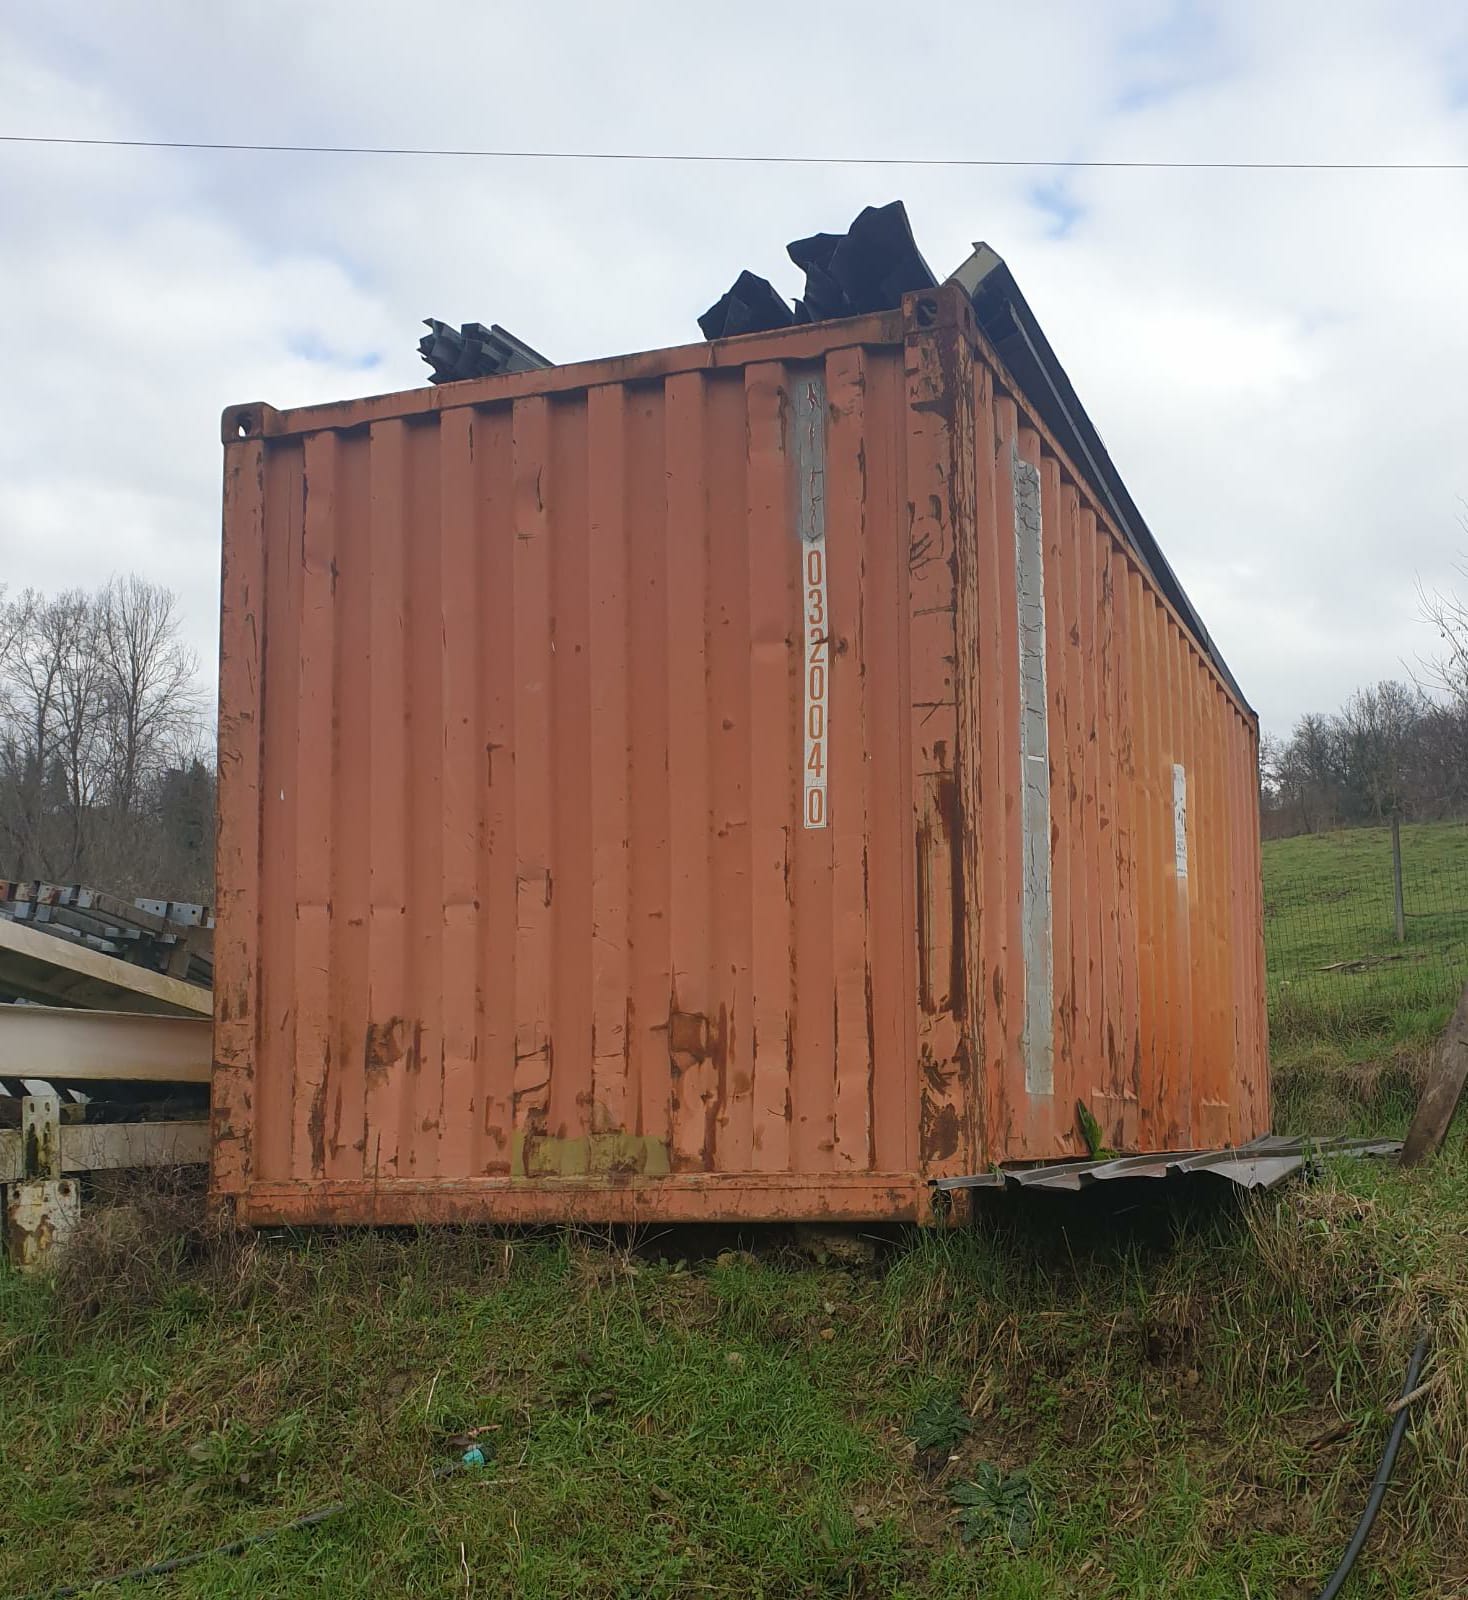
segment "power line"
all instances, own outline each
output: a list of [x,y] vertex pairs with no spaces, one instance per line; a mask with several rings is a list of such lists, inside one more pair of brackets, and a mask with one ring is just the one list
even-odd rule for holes
[[175,140],[0,134],[0,143],[31,145],[274,154],[334,155],[536,161],[654,163],[694,163],[732,165],[1186,171],[1409,172],[1468,172],[1468,162],[1312,161],[1219,161],[867,156],[510,149],[266,143],[238,141]]

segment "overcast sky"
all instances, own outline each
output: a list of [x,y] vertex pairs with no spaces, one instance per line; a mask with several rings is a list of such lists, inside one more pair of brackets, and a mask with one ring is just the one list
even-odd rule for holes
[[[846,224],[863,204],[904,198],[926,257],[942,276],[982,237],[1007,259],[1149,522],[1269,731],[1404,666],[1432,643],[1417,618],[1416,584],[1450,580],[1468,481],[1468,173],[1135,172],[567,163],[0,147],[0,583],[53,589],[131,569],[174,586],[212,679],[218,568],[219,411],[258,398],[282,407],[420,385],[419,318],[499,321],[558,361],[696,340],[696,318],[745,265],[798,292],[785,241]],[[1052,159],[1468,161],[1468,3],[1230,0],[1212,5],[1143,0],[958,6],[822,5],[330,3],[0,3],[0,132],[225,141]]]

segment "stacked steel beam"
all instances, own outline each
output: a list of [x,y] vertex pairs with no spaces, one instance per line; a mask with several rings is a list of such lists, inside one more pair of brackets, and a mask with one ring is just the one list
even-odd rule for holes
[[212,984],[213,918],[209,908],[199,904],[148,898],[129,900],[86,886],[0,879],[0,916],[157,972],[204,986]]

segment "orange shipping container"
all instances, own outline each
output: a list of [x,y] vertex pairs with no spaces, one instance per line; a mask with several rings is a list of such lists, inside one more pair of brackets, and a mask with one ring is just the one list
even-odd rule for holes
[[931,1217],[932,1179],[1085,1152],[1077,1101],[1120,1151],[1235,1144],[1268,1130],[1254,722],[1069,394],[1021,326],[1003,357],[975,318],[1002,282],[978,256],[965,277],[874,316],[290,412],[250,404],[226,412],[213,1185],[250,1222]]

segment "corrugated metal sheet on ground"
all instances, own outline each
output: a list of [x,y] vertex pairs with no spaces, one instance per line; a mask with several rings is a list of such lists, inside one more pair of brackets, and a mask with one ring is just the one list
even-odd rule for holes
[[935,1188],[948,1192],[1006,1189],[1023,1190],[1080,1191],[1097,1183],[1126,1179],[1165,1179],[1204,1174],[1223,1178],[1245,1189],[1272,1187],[1324,1156],[1387,1157],[1401,1152],[1400,1140],[1330,1138],[1317,1139],[1265,1136],[1237,1148],[1169,1154],[1148,1154],[1002,1170],[964,1177],[935,1180]]

